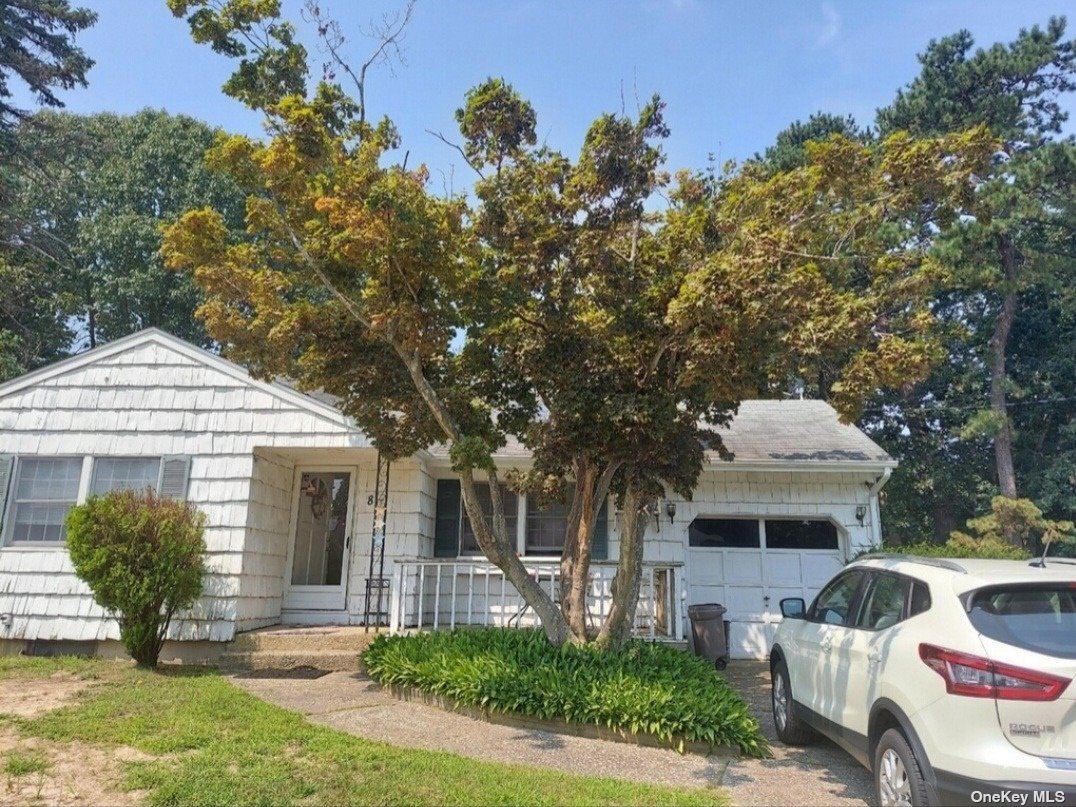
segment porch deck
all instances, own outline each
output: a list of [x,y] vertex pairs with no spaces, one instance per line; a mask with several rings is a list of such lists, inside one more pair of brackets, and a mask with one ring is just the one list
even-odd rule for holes
[[[395,560],[389,595],[389,633],[427,629],[437,630],[469,625],[509,627],[535,627],[539,624],[536,616],[501,570],[484,558],[444,560],[413,558]],[[684,643],[684,609],[685,589],[682,564],[670,562],[644,562],[640,596],[633,623],[633,634],[655,641]],[[601,625],[612,604],[612,585],[616,570],[616,562],[592,562],[587,598],[588,620],[595,629]],[[559,559],[523,559],[529,574],[546,589],[555,601],[559,599]]]

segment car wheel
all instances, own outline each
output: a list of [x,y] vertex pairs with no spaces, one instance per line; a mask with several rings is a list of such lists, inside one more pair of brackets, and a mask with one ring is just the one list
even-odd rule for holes
[[873,771],[875,783],[876,803],[884,807],[925,807],[928,803],[925,781],[918,763],[904,735],[897,729],[889,729],[882,735],[875,750]]
[[771,683],[771,696],[775,728],[778,738],[784,743],[790,745],[805,745],[812,739],[813,732],[795,713],[794,704],[787,666],[783,660],[778,660],[773,669]]

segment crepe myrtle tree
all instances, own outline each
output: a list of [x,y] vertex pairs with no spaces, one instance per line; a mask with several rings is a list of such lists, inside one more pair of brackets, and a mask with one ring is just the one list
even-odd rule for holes
[[[742,397],[766,393],[802,363],[832,361],[836,379],[846,367],[859,380],[841,389],[850,409],[864,388],[917,376],[928,362],[929,317],[918,301],[931,267],[904,221],[943,220],[947,196],[963,193],[974,163],[990,150],[983,133],[919,144],[897,137],[877,152],[842,140],[818,148],[809,165],[787,176],[664,174],[661,141],[668,135],[660,99],[654,97],[634,115],[602,115],[590,128],[576,160],[536,143],[536,112],[506,82],[494,78],[470,91],[457,115],[461,140],[456,147],[477,175],[473,200],[430,193],[426,168],[391,162],[398,138],[390,121],[369,122],[365,107],[365,69],[400,40],[399,18],[385,21],[376,38],[375,57],[354,69],[344,58],[340,33],[308,4],[332,67],[311,91],[302,52],[274,2],[172,2],[173,12],[189,16],[196,37],[242,60],[226,91],[266,114],[268,140],[226,137],[207,158],[247,190],[247,240],[237,242],[214,209],[192,210],[167,232],[163,249],[171,267],[192,271],[207,300],[199,311],[213,337],[260,376],[287,374],[340,396],[343,407],[389,455],[402,456],[437,442],[447,443],[478,544],[537,613],[550,640],[617,645],[631,628],[640,586],[645,513],[654,496],[669,488],[689,497],[708,448],[728,457],[714,428],[728,422]],[[574,483],[564,543],[559,604],[530,577],[505,526],[504,487],[553,492]],[[611,492],[620,502],[620,547],[612,608],[596,636],[587,631],[586,592],[596,515]],[[534,451],[534,468],[526,473],[502,472],[494,456],[511,434]],[[492,518],[485,518],[477,485],[488,479]]]

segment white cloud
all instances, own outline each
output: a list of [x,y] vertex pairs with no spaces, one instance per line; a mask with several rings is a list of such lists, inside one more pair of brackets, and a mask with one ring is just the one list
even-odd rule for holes
[[840,15],[830,0],[824,0],[821,5],[823,20],[814,43],[816,48],[823,48],[835,41],[841,32],[842,20]]

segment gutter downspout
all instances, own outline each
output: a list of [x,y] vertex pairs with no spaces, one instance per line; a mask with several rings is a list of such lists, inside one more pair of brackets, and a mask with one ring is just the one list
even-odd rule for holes
[[875,482],[868,486],[871,512],[872,536],[872,544],[880,548],[882,544],[879,493],[889,480],[892,474],[892,467],[885,467],[882,473]]

